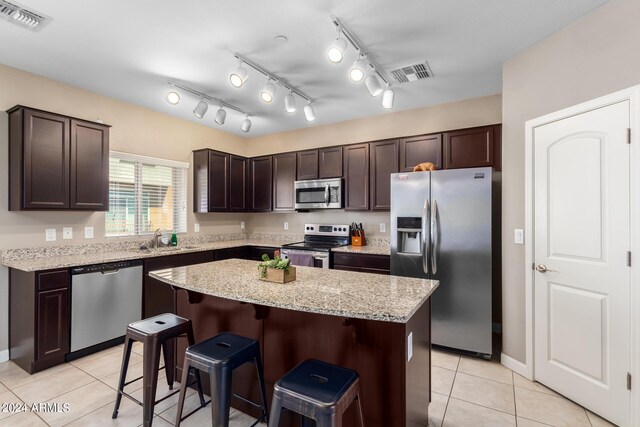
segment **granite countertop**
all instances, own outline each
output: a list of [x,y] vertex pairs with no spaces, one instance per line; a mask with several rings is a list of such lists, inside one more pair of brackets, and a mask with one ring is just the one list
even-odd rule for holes
[[296,267],[297,280],[286,284],[272,283],[259,280],[258,262],[245,260],[232,259],[191,266],[179,267],[151,272],[149,276],[177,287],[205,294],[237,301],[299,311],[354,318],[400,323],[406,323],[438,287],[438,281],[337,270],[332,270],[309,267]]
[[179,245],[175,248],[163,248],[156,250],[142,251],[134,248],[122,250],[106,250],[102,252],[84,253],[79,249],[80,253],[54,256],[45,256],[37,258],[9,259],[2,259],[2,265],[12,268],[28,272],[89,265],[130,260],[143,259],[171,255],[200,252],[221,249],[245,246],[262,246],[279,248],[283,243],[274,241],[241,239],[202,243]]
[[335,252],[358,253],[374,255],[390,255],[390,245],[375,245],[355,246],[350,245],[346,246],[342,246],[331,250]]

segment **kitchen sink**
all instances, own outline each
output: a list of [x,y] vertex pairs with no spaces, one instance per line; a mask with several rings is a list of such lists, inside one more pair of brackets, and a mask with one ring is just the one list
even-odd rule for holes
[[195,246],[190,246],[188,245],[186,246],[168,247],[164,247],[152,249],[134,249],[131,251],[138,253],[169,253],[178,252],[186,250],[199,249]]

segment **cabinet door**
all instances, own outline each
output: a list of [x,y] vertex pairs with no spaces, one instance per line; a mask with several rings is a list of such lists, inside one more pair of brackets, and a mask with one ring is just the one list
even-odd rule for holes
[[344,164],[345,186],[345,210],[369,210],[369,144],[358,144],[344,147]]
[[248,171],[248,159],[234,155],[230,155],[229,166],[229,211],[246,211],[247,191],[246,192]]
[[250,159],[250,177],[249,181],[250,191],[250,198],[249,209],[252,211],[272,211],[272,156],[264,156]]
[[58,289],[38,292],[37,301],[37,342],[36,357],[39,362],[45,359],[60,359],[64,362],[64,356],[70,351],[69,340],[69,292],[68,288]]
[[295,206],[295,195],[294,184],[296,177],[296,153],[286,153],[273,156],[273,210],[294,210]]
[[79,121],[71,120],[70,167],[70,208],[75,209],[102,211],[108,210],[109,194],[109,128],[102,125]]
[[193,151],[193,211],[197,213],[204,213],[208,212],[208,187],[209,183],[208,172],[209,167],[208,154],[208,149]]
[[215,251],[215,261],[230,259],[249,259],[250,255],[250,248],[247,246],[243,246],[239,247],[220,249]]
[[329,147],[327,148],[322,148],[318,150],[318,176],[320,179],[329,178],[337,178],[343,176],[343,147]]
[[24,113],[23,182],[23,192],[22,209],[68,209],[70,204],[69,193],[69,163],[70,119],[49,113],[25,109]]
[[318,150],[308,150],[308,151],[297,152],[297,180],[318,179]]
[[495,131],[494,126],[487,126],[483,127],[459,130],[445,133],[445,168],[460,168],[479,167],[494,166],[494,147]]
[[370,144],[370,174],[371,196],[371,210],[390,210],[390,174],[398,172],[398,141],[393,140],[391,141],[383,141]]
[[400,140],[399,148],[400,154],[400,163],[399,172],[411,172],[415,166],[421,163],[430,162],[435,164],[437,169],[442,169],[442,134],[434,134],[407,138]]
[[229,185],[229,155],[225,153],[210,150],[208,157],[208,212],[223,212],[229,210],[229,197],[228,193]]

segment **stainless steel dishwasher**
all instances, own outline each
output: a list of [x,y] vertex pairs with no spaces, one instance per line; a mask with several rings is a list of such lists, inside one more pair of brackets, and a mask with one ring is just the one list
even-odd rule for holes
[[141,319],[142,303],[142,288],[143,272],[142,261],[137,260],[111,263],[80,267],[72,269],[71,298],[71,352],[87,348],[125,335],[127,324]]

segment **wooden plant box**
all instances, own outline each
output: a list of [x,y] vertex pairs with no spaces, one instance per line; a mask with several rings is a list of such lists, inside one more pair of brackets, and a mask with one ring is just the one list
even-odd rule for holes
[[271,268],[267,268],[266,277],[260,277],[260,280],[278,283],[284,283],[291,282],[296,280],[296,269],[294,266],[290,266],[288,270],[277,269]]

